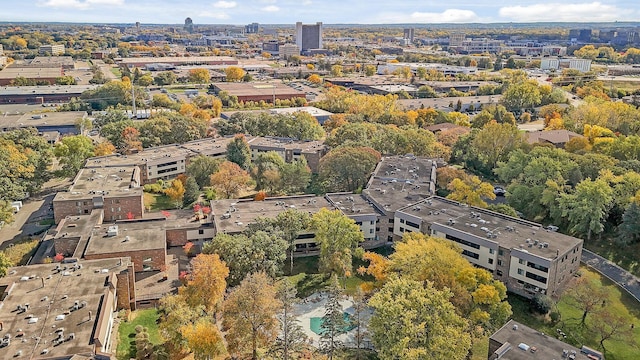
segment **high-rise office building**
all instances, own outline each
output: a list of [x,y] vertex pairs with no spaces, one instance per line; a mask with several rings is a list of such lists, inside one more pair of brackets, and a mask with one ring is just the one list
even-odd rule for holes
[[322,35],[322,22],[318,22],[314,25],[305,25],[300,22],[296,22],[296,44],[302,52],[311,49],[319,49],[323,48]]
[[184,30],[190,33],[192,33],[194,28],[192,19],[189,17],[188,17],[185,19]]
[[245,26],[245,33],[250,34],[258,33],[259,31],[259,24],[254,22],[255,23],[253,23],[246,25]]
[[408,40],[411,44],[414,40],[414,28],[405,28],[404,31],[403,39]]

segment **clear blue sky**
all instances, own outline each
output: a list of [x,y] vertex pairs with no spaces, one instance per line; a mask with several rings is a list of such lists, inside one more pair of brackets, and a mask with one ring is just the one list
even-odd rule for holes
[[549,1],[521,0],[502,1],[490,0],[286,0],[0,0],[0,21],[41,21],[119,23],[159,23],[174,24],[183,23],[186,17],[191,17],[195,24],[243,24],[254,22],[269,24],[292,24],[297,21],[310,22],[367,24],[392,23],[543,22],[549,21],[579,22],[640,21],[640,5],[637,0],[553,0]]

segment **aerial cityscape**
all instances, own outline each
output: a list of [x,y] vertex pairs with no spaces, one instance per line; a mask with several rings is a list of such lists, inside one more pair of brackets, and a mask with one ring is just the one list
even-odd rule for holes
[[38,0],[3,4],[0,13],[0,360],[21,359],[185,359],[472,360],[523,359],[640,360],[640,11],[632,0],[566,3],[461,1],[433,4],[422,1],[389,2],[172,0]]

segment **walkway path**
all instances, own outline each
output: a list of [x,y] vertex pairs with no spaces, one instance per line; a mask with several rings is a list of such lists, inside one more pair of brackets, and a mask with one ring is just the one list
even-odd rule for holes
[[630,273],[617,265],[606,259],[588,250],[583,249],[581,261],[616,283],[625,290],[639,302],[640,302],[640,279]]

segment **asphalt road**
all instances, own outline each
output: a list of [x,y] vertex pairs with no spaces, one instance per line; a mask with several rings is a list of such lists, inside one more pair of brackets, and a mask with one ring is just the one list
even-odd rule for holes
[[581,261],[616,283],[627,292],[631,295],[640,303],[640,281],[637,277],[608,260],[588,250],[583,249]]

